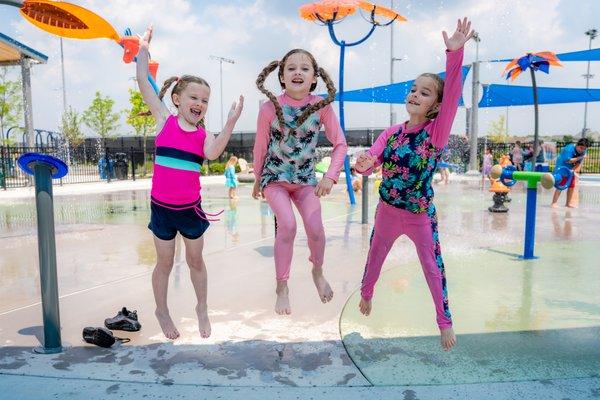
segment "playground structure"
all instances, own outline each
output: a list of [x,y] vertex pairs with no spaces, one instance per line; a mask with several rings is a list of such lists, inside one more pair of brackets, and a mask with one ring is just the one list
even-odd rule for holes
[[[366,41],[378,26],[387,26],[391,24],[395,21],[408,21],[403,16],[388,8],[380,6],[364,0],[348,1],[340,0],[322,0],[319,2],[306,4],[300,7],[299,11],[302,18],[309,21],[319,23],[327,26],[331,38],[335,45],[340,47],[339,71],[338,94],[337,98],[339,105],[339,119],[342,130],[345,134],[344,93],[344,77],[345,51],[346,47],[356,46]],[[335,34],[334,25],[340,22],[346,17],[356,12],[359,8],[369,14],[365,19],[371,24],[371,28],[361,39],[348,43],[344,40],[340,40]],[[345,155],[344,168],[346,179],[346,185],[349,198],[352,205],[356,204],[354,193],[352,186],[352,179],[350,169],[349,156]],[[380,22],[376,17],[384,18],[386,22]]]
[[[0,3],[18,7],[21,15],[29,22],[35,26],[49,33],[60,37],[76,39],[89,39],[106,38],[114,41],[124,49],[123,62],[128,63],[136,60],[136,56],[139,50],[139,37],[133,36],[129,27],[125,31],[125,35],[121,37],[112,26],[105,19],[85,8],[66,2],[46,0],[5,0]],[[150,59],[148,79],[155,92],[160,92],[155,81],[159,63]]]
[[514,185],[518,181],[523,181],[527,183],[526,217],[524,250],[522,258],[526,260],[537,258],[534,256],[535,236],[536,203],[537,201],[537,184],[540,182],[543,188],[550,189],[554,187],[559,190],[565,190],[569,185],[573,175],[572,171],[565,167],[560,167],[552,174],[548,173],[517,171],[514,166],[503,167],[498,164],[493,166],[490,175],[494,179],[499,179],[501,183],[508,188]]

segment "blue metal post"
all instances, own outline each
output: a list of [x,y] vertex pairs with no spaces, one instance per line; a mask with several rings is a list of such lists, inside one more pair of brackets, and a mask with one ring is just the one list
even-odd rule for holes
[[522,259],[532,259],[536,258],[534,255],[535,233],[536,204],[537,198],[537,191],[536,187],[532,188],[528,187],[527,191],[526,210],[525,235],[524,254]]
[[[346,137],[345,126],[344,103],[343,99],[344,89],[344,72],[345,50],[346,45],[345,41],[341,41],[340,44],[339,89],[338,99],[339,105],[339,116],[341,128],[344,133]],[[349,156],[346,154],[344,161],[344,167],[347,189],[349,196],[350,204],[355,206],[356,202],[354,192],[352,188],[351,174],[350,169]]]

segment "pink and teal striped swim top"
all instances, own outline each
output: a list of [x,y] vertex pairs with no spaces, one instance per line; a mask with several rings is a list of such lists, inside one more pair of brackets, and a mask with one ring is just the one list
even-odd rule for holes
[[151,197],[159,203],[166,205],[180,206],[198,202],[200,198],[200,173],[204,158],[204,144],[206,136],[205,128],[200,127],[195,131],[189,132],[181,129],[176,116],[171,115],[167,119],[162,129],[156,138],[155,143],[156,148],[155,152],[154,169],[152,181]]

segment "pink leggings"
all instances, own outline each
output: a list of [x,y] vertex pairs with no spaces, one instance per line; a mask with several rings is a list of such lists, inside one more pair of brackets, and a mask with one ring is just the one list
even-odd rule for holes
[[446,281],[437,228],[437,218],[433,204],[430,207],[429,212],[421,213],[415,213],[392,206],[380,200],[376,213],[369,252],[362,281],[361,294],[365,300],[370,300],[373,296],[374,286],[379,277],[382,266],[396,239],[405,233],[415,245],[422,268],[434,302],[437,324],[441,330],[452,326],[451,316],[448,305]]
[[321,208],[319,199],[314,193],[314,187],[309,185],[300,185],[283,182],[269,183],[263,190],[266,199],[277,219],[277,230],[275,238],[274,253],[277,281],[288,281],[293,251],[293,245],[296,232],[296,220],[292,208],[292,201],[301,215],[304,225],[310,251],[310,260],[314,267],[321,267],[323,263],[325,243],[325,237],[321,214]]

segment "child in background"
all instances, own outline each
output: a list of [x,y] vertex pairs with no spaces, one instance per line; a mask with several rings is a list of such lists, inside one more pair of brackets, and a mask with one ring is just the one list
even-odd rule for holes
[[232,155],[226,164],[224,173],[226,181],[225,182],[226,187],[228,187],[228,195],[229,199],[238,199],[237,193],[237,189],[238,183],[235,168],[238,162],[238,158]]

